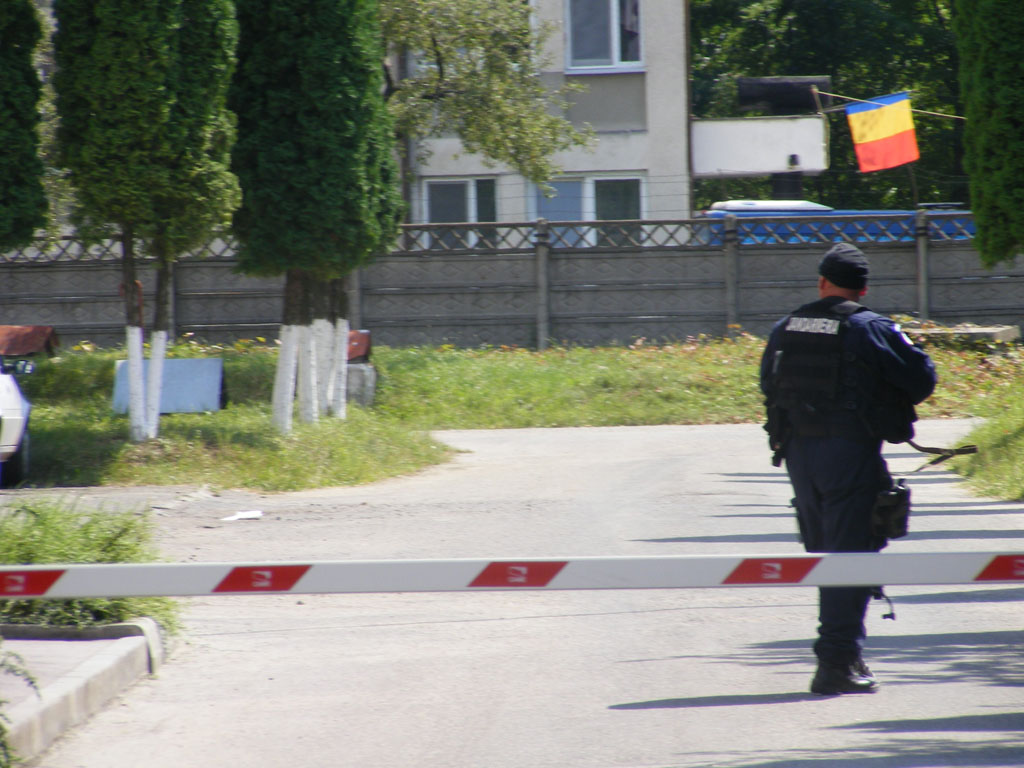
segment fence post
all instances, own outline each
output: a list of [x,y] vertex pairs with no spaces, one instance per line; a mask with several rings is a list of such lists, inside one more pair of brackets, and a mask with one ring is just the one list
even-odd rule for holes
[[534,238],[536,301],[536,345],[538,350],[547,349],[550,336],[550,298],[549,275],[550,235],[547,219],[542,218],[537,220]]
[[724,268],[726,315],[726,336],[732,335],[735,329],[739,324],[739,244],[737,228],[737,217],[731,213],[724,217],[724,238],[723,256],[725,261]]
[[917,210],[914,217],[915,225],[917,288],[917,303],[919,319],[928,320],[930,316],[930,284],[928,223],[925,210]]

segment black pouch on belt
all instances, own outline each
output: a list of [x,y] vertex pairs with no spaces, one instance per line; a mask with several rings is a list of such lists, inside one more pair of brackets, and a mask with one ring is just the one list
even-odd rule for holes
[[908,531],[908,524],[911,507],[911,491],[903,479],[899,479],[888,489],[881,491],[878,495],[872,514],[872,523],[875,536],[884,539],[893,539],[900,538],[906,535]]

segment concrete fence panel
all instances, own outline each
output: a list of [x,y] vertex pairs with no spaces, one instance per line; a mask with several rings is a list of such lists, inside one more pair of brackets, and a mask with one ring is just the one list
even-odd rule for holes
[[[917,315],[944,323],[1019,324],[1024,316],[1020,298],[1024,289],[1024,257],[990,270],[982,267],[972,242],[973,222],[968,213],[926,220],[922,213],[909,225],[904,217],[840,220],[697,220],[633,222],[534,222],[514,224],[415,225],[405,227],[398,248],[353,274],[348,282],[351,326],[372,330],[376,344],[399,346],[427,344],[545,346],[552,342],[584,345],[623,344],[642,338],[652,342],[675,341],[702,334],[724,335],[740,328],[763,336],[783,313],[815,297],[816,269],[822,254],[837,239],[853,239],[869,256],[873,270],[865,303],[883,313]],[[86,339],[102,346],[121,344],[124,334],[118,249],[113,242],[85,249],[72,237],[54,246],[43,244],[0,256],[0,324],[54,325],[65,346]],[[218,343],[257,337],[276,339],[283,307],[283,279],[240,275],[230,239],[216,240],[175,264],[172,314],[175,331]],[[138,272],[144,286],[146,318],[151,317],[154,280],[153,264],[143,257]]]

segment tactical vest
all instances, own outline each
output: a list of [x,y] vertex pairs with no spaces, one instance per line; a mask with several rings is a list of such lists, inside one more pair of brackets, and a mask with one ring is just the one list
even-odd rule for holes
[[787,419],[797,434],[806,436],[844,434],[854,437],[863,436],[865,432],[864,416],[867,395],[858,384],[859,378],[853,369],[856,361],[852,356],[844,360],[844,337],[848,329],[850,315],[866,309],[856,302],[844,301],[826,310],[795,312],[784,320],[779,346],[773,361],[772,375],[775,404],[786,412]]

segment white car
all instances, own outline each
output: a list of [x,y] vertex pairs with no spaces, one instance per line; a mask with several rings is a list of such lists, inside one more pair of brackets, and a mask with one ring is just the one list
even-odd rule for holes
[[28,471],[29,457],[29,437],[27,431],[31,405],[21,392],[14,374],[30,373],[34,367],[31,362],[22,360],[11,362],[0,360],[0,486],[11,487],[23,482]]

